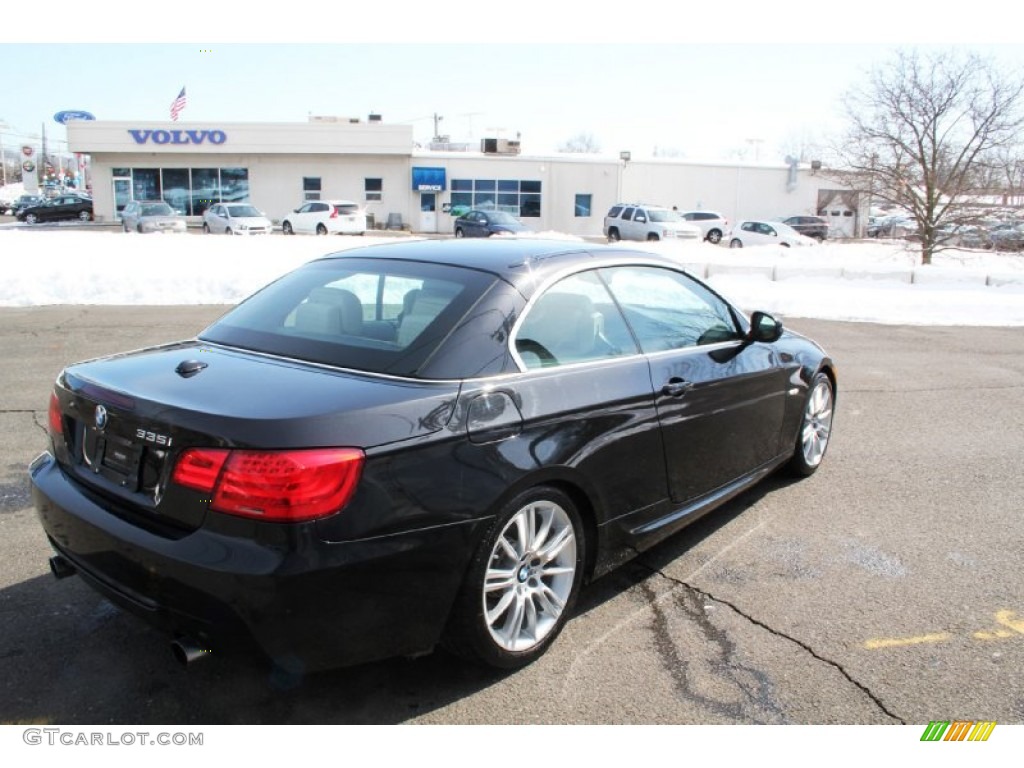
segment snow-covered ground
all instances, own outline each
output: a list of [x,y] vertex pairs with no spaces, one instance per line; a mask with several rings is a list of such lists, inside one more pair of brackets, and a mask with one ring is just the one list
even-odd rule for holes
[[[1024,256],[980,251],[949,251],[938,255],[933,266],[919,267],[920,254],[913,246],[898,242],[830,243],[815,247],[787,249],[771,246],[734,250],[706,244],[659,243],[620,244],[662,253],[686,265],[745,310],[765,309],[781,316],[907,324],[1024,326]],[[296,266],[329,252],[396,240],[396,235],[355,237],[236,237],[189,235],[142,235],[80,229],[36,231],[8,226],[0,229],[0,306],[31,306],[57,304],[165,305],[234,303]],[[547,236],[576,239],[555,233],[543,233]]]

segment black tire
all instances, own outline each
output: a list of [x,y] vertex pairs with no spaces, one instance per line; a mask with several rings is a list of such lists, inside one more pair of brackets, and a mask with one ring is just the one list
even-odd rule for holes
[[316,234],[325,236],[329,233],[325,225],[321,223],[319,223],[316,228]]
[[[527,665],[541,656],[555,640],[571,614],[582,583],[585,558],[584,528],[577,507],[564,492],[550,486],[538,486],[521,493],[503,505],[475,553],[455,602],[445,638],[445,646],[471,660],[501,669],[514,669]],[[525,533],[536,537],[524,544],[519,538]],[[495,578],[504,571],[508,578]],[[535,525],[525,524],[532,518]]]
[[293,229],[291,224],[287,220],[282,223],[282,233],[285,235],[293,235],[294,233]]
[[31,213],[25,215],[24,221],[30,225],[38,223],[38,215]]
[[712,244],[718,244],[721,242],[723,234],[720,230],[716,229],[711,229],[707,235],[706,240]]
[[731,248],[742,248],[743,244],[741,240],[735,238],[730,241],[729,246]]
[[229,235],[233,235],[235,234],[233,230],[232,230],[230,226],[226,226],[228,227],[225,227],[224,234]]
[[122,224],[123,232],[125,233],[129,233],[130,229],[127,224],[123,222]]
[[835,400],[834,388],[831,380],[825,372],[819,372],[815,376],[808,391],[804,406],[799,429],[796,437],[793,455],[787,467],[792,474],[805,478],[816,472],[826,453],[831,434]]
[[89,221],[93,218],[89,211],[81,211],[78,215],[78,220],[85,222]]
[[141,234],[145,232],[143,232],[143,227],[141,223],[139,223],[136,228],[137,232]]
[[208,223],[204,222],[202,226],[202,230],[204,234],[210,234],[211,231],[209,226]]
[[648,242],[652,242],[660,240],[659,236],[655,233],[649,233],[646,238]]
[[824,236],[819,233],[820,234],[816,234],[812,235],[813,239],[815,239],[819,244],[823,243],[825,239]]
[[462,229],[460,228],[456,228],[454,234],[455,238],[459,239],[464,238],[464,233]]
[[613,227],[609,229],[608,234],[608,242],[618,242],[621,238],[618,229]]
[[789,248],[791,247],[789,243],[780,243],[781,247]]

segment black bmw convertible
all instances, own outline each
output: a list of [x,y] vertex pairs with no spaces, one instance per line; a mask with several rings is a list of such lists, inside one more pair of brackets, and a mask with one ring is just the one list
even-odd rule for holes
[[429,651],[440,642],[473,660],[508,669],[529,663],[548,649],[569,617],[582,586],[780,469],[808,476],[819,467],[829,442],[836,391],[836,367],[823,350],[761,311],[748,317],[667,258],[616,247],[533,239],[429,241],[373,246],[325,256],[285,275],[234,308],[193,339],[74,364],[59,374],[48,406],[51,447],[30,465],[34,502],[54,553],[49,564],[58,577],[78,574],[113,602],[163,628],[183,662],[247,644],[288,669],[306,671]]

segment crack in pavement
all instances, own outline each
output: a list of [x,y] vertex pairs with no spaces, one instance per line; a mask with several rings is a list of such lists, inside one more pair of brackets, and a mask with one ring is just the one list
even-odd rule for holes
[[859,689],[887,716],[903,725],[907,724],[905,720],[889,710],[879,698],[866,686],[858,681],[840,664],[821,655],[805,642],[773,628],[743,611],[739,607],[727,600],[715,596],[680,579],[670,576],[659,569],[646,562],[640,557],[633,561],[639,565],[671,582],[679,585],[701,597],[726,606],[751,623],[780,638],[790,641],[803,649],[814,658],[834,668],[853,685]]
[[0,409],[0,415],[15,414],[31,414],[33,422],[47,437],[49,433],[46,426],[38,421],[39,415],[43,413],[43,411],[36,409]]

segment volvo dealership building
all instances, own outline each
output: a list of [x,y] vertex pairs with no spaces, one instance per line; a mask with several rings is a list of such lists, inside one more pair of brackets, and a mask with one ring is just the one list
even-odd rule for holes
[[187,217],[200,217],[207,206],[219,201],[249,201],[276,221],[308,199],[349,200],[362,204],[377,226],[401,227],[424,233],[451,233],[454,214],[468,207],[507,210],[535,231],[556,231],[585,237],[602,235],[603,216],[615,202],[641,202],[688,210],[705,209],[720,212],[732,222],[746,218],[772,219],[795,215],[819,214],[828,217],[834,236],[855,235],[860,220],[856,196],[821,176],[815,164],[719,164],[665,159],[631,159],[627,151],[616,157],[577,154],[523,155],[517,141],[485,139],[468,151],[445,144],[444,151],[416,147],[410,125],[388,124],[375,114],[366,119],[311,117],[307,123],[229,123],[73,121],[66,125],[70,150],[90,156],[90,183],[97,220],[114,221],[128,201],[163,199]]

